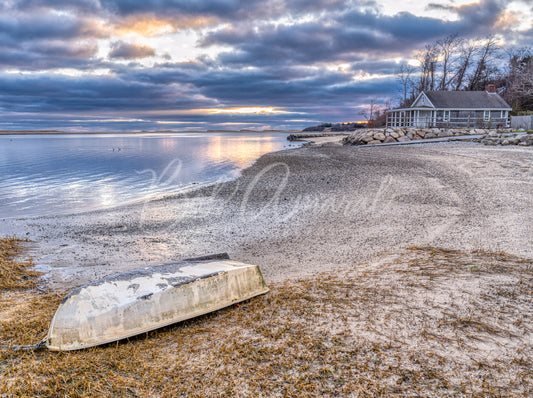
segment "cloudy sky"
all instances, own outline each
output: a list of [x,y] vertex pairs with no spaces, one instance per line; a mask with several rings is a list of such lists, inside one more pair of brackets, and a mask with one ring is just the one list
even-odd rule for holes
[[533,44],[533,6],[530,0],[386,0],[94,0],[1,0],[0,5],[0,129],[125,130],[287,129],[298,128],[325,122],[362,120],[360,113],[370,100],[397,99],[399,86],[394,74],[401,64],[412,62],[414,54],[428,42],[456,33],[466,38],[495,34],[506,46],[525,46]]

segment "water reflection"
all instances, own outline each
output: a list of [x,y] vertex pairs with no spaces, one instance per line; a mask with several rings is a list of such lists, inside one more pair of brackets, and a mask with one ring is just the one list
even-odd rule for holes
[[[239,139],[236,137],[228,137],[215,136],[208,139],[208,144],[201,155],[204,158],[214,163],[222,163],[228,161],[237,168],[243,168],[250,164],[250,161],[256,159],[265,153],[271,152],[280,149],[278,140],[274,137],[270,136],[262,137],[252,136],[245,140]],[[231,158],[228,159],[227,153],[231,153]]]
[[61,214],[111,207],[133,201],[166,194],[189,188],[195,184],[204,184],[237,176],[240,170],[265,153],[281,149],[287,145],[286,133],[192,133],[177,134],[77,135],[48,135],[0,136],[0,218]]

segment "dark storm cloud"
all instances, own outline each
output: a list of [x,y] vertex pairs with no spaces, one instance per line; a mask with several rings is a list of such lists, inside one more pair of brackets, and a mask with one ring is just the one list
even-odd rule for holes
[[505,9],[506,2],[495,0],[486,0],[479,3],[473,3],[461,6],[454,7],[453,10],[457,13],[461,20],[468,24],[470,24],[483,30],[483,28],[493,28],[495,24]]
[[[169,13],[170,12],[178,12],[188,14],[211,14],[224,15],[233,14],[239,10],[244,5],[238,0],[198,0],[194,1],[186,0],[174,0],[170,1],[150,0],[139,1],[135,0],[100,0],[102,7],[123,15],[138,13],[155,12]],[[253,5],[254,1],[249,1],[248,6]]]
[[37,76],[27,75],[19,75],[13,76],[4,73],[0,78],[0,108],[9,111],[21,111],[25,112],[34,111],[44,112],[53,111],[62,111],[66,112],[95,110],[100,111],[143,110],[157,108],[181,109],[186,108],[213,105],[212,101],[200,99],[193,88],[181,86],[177,84],[169,85],[156,85],[129,81],[116,77],[68,77],[52,75]]
[[459,9],[463,18],[457,21],[445,21],[433,18],[415,16],[409,13],[401,13],[390,17],[370,11],[352,10],[334,16],[326,15],[316,21],[286,25],[267,23],[250,27],[245,25],[229,26],[206,34],[198,44],[202,46],[221,45],[231,46],[234,50],[220,54],[219,61],[223,64],[247,64],[261,66],[276,64],[305,64],[343,60],[348,62],[360,60],[362,58],[407,55],[412,51],[422,48],[428,42],[455,33],[478,34],[494,24],[496,18],[491,12],[497,13],[502,10],[494,3],[489,1],[489,11],[479,12],[483,7],[470,7]]
[[364,29],[343,27],[339,25],[327,26],[320,22],[311,22],[302,24],[289,26],[264,25],[255,29],[241,29],[227,28],[207,35],[200,44],[206,47],[215,44],[232,46],[235,50],[223,53],[220,57],[220,63],[265,65],[276,64],[312,64],[317,62],[332,61],[342,59],[347,61],[359,59],[362,53],[368,53],[382,50],[386,48],[393,48],[393,39],[384,37],[381,33]]
[[103,23],[99,19],[65,13],[52,13],[48,8],[36,13],[30,13],[14,12],[9,8],[0,15],[0,49],[2,53],[0,60],[0,67],[15,67],[25,70],[36,70],[71,67],[88,69],[94,64],[88,60],[96,55],[97,50],[96,39],[106,37],[107,33]]
[[285,106],[297,101],[301,101],[308,96],[317,86],[338,83],[342,83],[343,80],[332,75],[328,77],[320,76],[307,77],[307,79],[285,80],[280,75],[260,70],[254,71],[225,70],[217,71],[197,65],[194,69],[183,64],[172,66],[156,68],[149,71],[138,70],[134,72],[125,72],[122,79],[127,80],[141,81],[147,84],[166,86],[176,83],[196,88],[198,94],[208,98],[215,98],[221,103],[228,106],[265,105],[271,106],[273,102]]
[[52,8],[66,10],[81,10],[85,11],[96,10],[101,9],[99,0],[27,0],[17,0],[12,2],[12,7],[13,7],[19,10],[48,9]]
[[393,61],[379,60],[373,61],[359,61],[353,62],[350,66],[350,71],[357,72],[362,74],[366,73],[383,74],[392,74],[396,73],[400,66],[397,62]]
[[[201,16],[211,16],[226,20],[237,21],[241,18],[269,18],[292,14],[297,15],[304,13],[322,13],[326,10],[343,8],[354,2],[347,0],[317,0],[313,1],[303,0],[249,0],[245,1],[239,0],[170,0],[166,1],[156,0],[146,0],[142,1],[132,0],[100,0],[101,8],[122,15],[128,15],[150,13],[172,17],[178,15]],[[375,4],[370,1],[358,1],[359,5]]]
[[37,42],[33,43],[26,48],[33,53],[38,53],[49,57],[72,58],[86,59],[94,56],[98,50],[96,43],[71,43],[59,41],[47,41],[43,42]]
[[83,46],[76,46],[37,44],[31,45],[37,48],[33,51],[23,50],[3,49],[0,59],[0,69],[7,68],[7,69],[16,68],[26,71],[37,71],[50,70],[60,68],[72,68],[80,70],[88,70],[100,66],[99,62],[89,62],[86,57],[94,55],[96,47],[91,45]]
[[448,22],[434,18],[424,17],[419,17],[407,12],[403,12],[392,16],[376,16],[375,20],[363,18],[356,16],[360,24],[377,30],[386,34],[395,39],[395,43],[390,43],[393,45],[406,45],[410,49],[419,47],[422,41],[428,41],[457,32],[459,30],[463,30],[463,26],[461,22]]
[[290,108],[307,106],[311,102],[324,104],[328,102],[350,102],[360,94],[366,95],[390,92],[394,79],[387,78],[382,81],[378,79],[366,82],[355,82],[352,78],[351,74],[340,71],[324,71],[311,73],[304,67],[296,67],[271,70],[259,70],[251,71],[227,70],[215,71],[211,69],[203,69],[199,66],[194,69],[186,69],[181,66],[174,68],[170,66],[150,71],[137,72],[124,76],[125,80],[131,79],[148,83],[167,85],[176,82],[196,87],[199,93],[208,98],[215,98],[226,106],[278,106]]
[[6,39],[13,41],[39,40],[47,38],[52,39],[71,39],[93,37],[97,38],[106,36],[106,32],[99,20],[86,18],[70,15],[59,15],[45,12],[41,14],[21,14],[12,15],[8,14],[0,15],[0,36]]
[[121,76],[126,80],[141,82],[146,84],[165,85],[177,83],[192,84],[202,75],[210,72],[210,68],[201,62],[197,61],[193,62],[189,62],[158,64],[149,69],[115,68],[114,72]]
[[86,70],[99,67],[101,62],[95,59],[98,49],[96,43],[92,41],[65,41],[56,39],[50,40],[28,40],[15,45],[10,40],[0,40],[0,50],[2,55],[0,58],[0,70],[4,68],[16,68],[27,71],[39,71],[60,68],[72,68]]
[[281,13],[283,9],[281,1],[248,0],[245,2],[238,0],[170,0],[166,1],[156,0],[145,0],[141,1],[133,0],[100,0],[101,8],[106,11],[118,16],[129,16],[139,14],[150,14],[170,18],[181,18],[184,16],[190,16],[213,17],[219,20],[251,19],[258,17],[264,17]]
[[156,54],[155,49],[149,46],[137,44],[127,43],[121,41],[113,43],[109,56],[111,58],[131,59],[142,58],[153,56]]

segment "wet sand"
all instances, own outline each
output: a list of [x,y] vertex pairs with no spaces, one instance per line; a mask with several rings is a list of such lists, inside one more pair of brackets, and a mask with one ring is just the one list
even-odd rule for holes
[[477,249],[500,251],[531,258],[533,254],[533,151],[529,148],[487,147],[471,143],[454,143],[372,148],[341,146],[334,142],[322,142],[317,145],[271,153],[260,158],[234,181],[202,188],[192,192],[142,204],[69,216],[0,220],[0,235],[15,235],[32,240],[32,254],[40,269],[46,271],[45,279],[52,288],[70,288],[115,272],[145,265],[153,265],[216,252],[228,252],[233,259],[260,265],[268,282],[280,282],[325,271],[347,270],[362,262],[378,261],[379,256],[398,252],[410,246],[433,246],[466,251]]

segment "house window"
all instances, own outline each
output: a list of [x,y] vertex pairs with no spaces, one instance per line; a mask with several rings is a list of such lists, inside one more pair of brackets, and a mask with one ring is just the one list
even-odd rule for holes
[[490,119],[490,112],[489,110],[485,110],[484,113],[484,121],[489,121]]
[[443,116],[443,122],[448,122],[450,119],[450,111],[444,111]]

